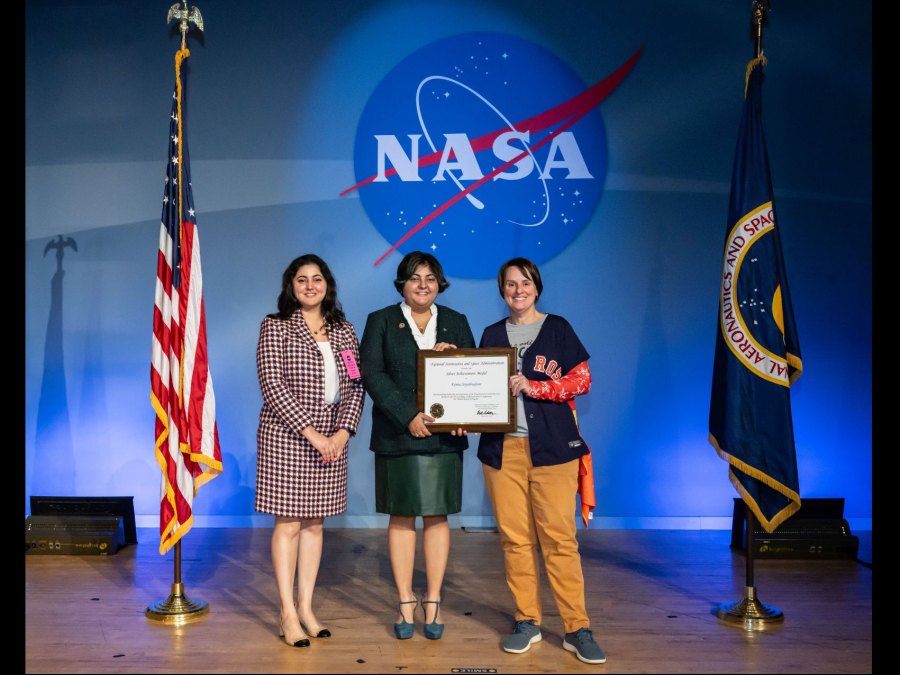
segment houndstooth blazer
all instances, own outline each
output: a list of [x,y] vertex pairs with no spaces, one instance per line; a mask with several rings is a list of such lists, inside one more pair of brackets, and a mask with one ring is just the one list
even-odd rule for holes
[[[257,367],[263,402],[259,422],[284,426],[302,439],[301,430],[310,425],[322,433],[331,434],[332,415],[328,412],[334,408],[325,404],[324,359],[298,309],[288,321],[267,317],[262,322],[257,351]],[[364,391],[361,379],[350,380],[341,352],[349,349],[359,364],[358,340],[352,323],[344,322],[339,326],[328,329],[329,340],[334,354],[340,380],[340,398],[334,430],[342,428],[355,435],[364,404]]]

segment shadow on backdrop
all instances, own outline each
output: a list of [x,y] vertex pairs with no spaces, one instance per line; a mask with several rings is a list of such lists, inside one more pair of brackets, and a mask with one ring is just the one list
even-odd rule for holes
[[65,248],[69,247],[77,252],[76,242],[70,237],[60,236],[48,242],[44,250],[45,257],[50,250],[55,250],[57,266],[51,282],[51,302],[45,344],[44,368],[38,409],[32,486],[31,495],[75,496],[75,463],[67,396],[63,348],[63,279],[65,274],[62,264]]
[[236,455],[222,452],[222,458],[223,466],[228,467],[228,471],[223,471],[216,479],[213,484],[214,488],[205,500],[195,501],[195,513],[218,515],[221,514],[234,515],[253,514],[254,510],[255,489],[243,484],[239,461]]

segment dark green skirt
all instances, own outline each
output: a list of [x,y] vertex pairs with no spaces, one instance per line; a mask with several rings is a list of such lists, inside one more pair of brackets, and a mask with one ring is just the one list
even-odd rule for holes
[[428,516],[454,514],[461,512],[463,465],[462,451],[431,454],[415,454],[396,456],[375,454],[375,467],[376,512],[402,516]]

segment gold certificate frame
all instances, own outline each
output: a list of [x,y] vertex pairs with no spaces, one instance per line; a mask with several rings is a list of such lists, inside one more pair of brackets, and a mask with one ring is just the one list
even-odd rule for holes
[[461,428],[470,432],[486,432],[509,433],[517,429],[517,401],[510,391],[509,380],[516,372],[516,349],[510,348],[480,348],[437,351],[419,349],[417,357],[417,404],[419,411],[435,418],[435,422],[426,424],[430,432],[448,432]]

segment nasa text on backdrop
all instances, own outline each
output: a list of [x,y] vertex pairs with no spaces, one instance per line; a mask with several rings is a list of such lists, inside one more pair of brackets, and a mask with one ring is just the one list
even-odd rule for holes
[[[607,138],[597,106],[624,78],[637,60],[640,50],[606,79],[587,89],[575,73],[551,53],[521,38],[495,33],[471,33],[447,38],[425,46],[399,63],[376,88],[364,109],[357,131],[354,155],[357,184],[341,194],[358,188],[366,213],[394,251],[429,250],[438,255],[448,274],[472,278],[491,278],[505,259],[524,255],[539,263],[554,257],[576,237],[592,214],[602,192],[607,166]],[[379,262],[387,255],[381,250],[372,257]]]

